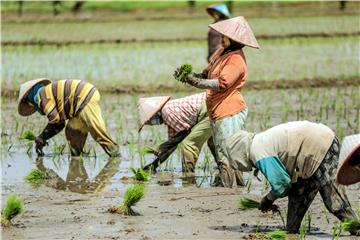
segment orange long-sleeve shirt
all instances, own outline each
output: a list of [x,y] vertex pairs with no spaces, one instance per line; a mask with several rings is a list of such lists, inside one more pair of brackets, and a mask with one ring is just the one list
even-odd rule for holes
[[212,120],[219,120],[226,117],[234,115],[242,111],[246,106],[245,100],[241,94],[240,91],[245,82],[247,70],[246,65],[246,60],[242,50],[237,50],[225,54],[219,57],[215,52],[214,57],[207,68],[208,74],[208,79],[218,79],[220,91],[207,90],[206,102],[208,110],[209,118]]

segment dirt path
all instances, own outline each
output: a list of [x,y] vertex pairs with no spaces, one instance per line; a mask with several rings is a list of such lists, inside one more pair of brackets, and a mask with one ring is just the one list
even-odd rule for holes
[[[18,184],[10,186],[3,186],[2,197],[3,201],[11,192],[16,192],[24,200],[26,212],[22,216],[15,218],[16,226],[6,229],[2,233],[3,239],[243,239],[251,232],[274,229],[282,226],[280,218],[271,214],[263,214],[257,210],[241,211],[237,209],[237,201],[244,195],[245,189],[199,188],[193,185],[179,188],[172,186],[158,186],[155,179],[147,187],[147,193],[145,198],[134,208],[141,216],[126,217],[105,212],[108,208],[121,202],[122,192],[115,191],[84,195],[42,187],[38,190],[34,191],[24,184]],[[332,227],[337,220],[329,213],[330,224],[327,223],[320,199],[318,195],[311,207],[313,234],[306,239],[331,239]],[[359,204],[360,186],[353,186],[349,191],[352,204]],[[287,199],[278,201],[284,214],[286,210]],[[355,239],[357,238],[344,236],[342,239]],[[297,239],[295,235],[291,239]]]

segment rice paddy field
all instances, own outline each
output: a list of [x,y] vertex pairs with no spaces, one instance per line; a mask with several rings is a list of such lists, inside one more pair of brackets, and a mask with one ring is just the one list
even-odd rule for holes
[[[204,146],[196,167],[195,178],[182,175],[180,150],[175,151],[168,160],[160,166],[160,170],[145,183],[145,196],[132,208],[136,216],[127,216],[108,213],[109,207],[126,205],[125,191],[138,184],[130,167],[138,168],[151,162],[155,158],[146,152],[147,145],[155,147],[168,138],[165,126],[156,127],[146,126],[140,134],[138,128],[137,101],[140,96],[170,95],[174,98],[190,95],[198,91],[173,79],[173,71],[182,64],[189,62],[198,73],[206,66],[207,47],[206,42],[207,26],[212,20],[203,12],[207,2],[200,3],[190,11],[184,1],[168,5],[163,2],[124,5],[108,2],[104,5],[93,2],[85,3],[83,11],[76,16],[69,13],[70,2],[63,3],[60,16],[51,16],[51,4],[25,3],[22,17],[18,16],[15,3],[6,2],[2,7],[1,28],[1,181],[2,185],[1,202],[2,210],[7,199],[14,193],[22,200],[24,211],[12,220],[12,226],[2,228],[2,239],[269,239],[266,233],[284,229],[284,224],[278,214],[262,213],[256,209],[240,210],[237,202],[244,197],[261,198],[269,189],[269,184],[245,173],[246,186],[229,189],[211,186],[218,170],[209,149]],[[276,2],[247,4],[234,2],[234,13],[246,16],[261,46],[261,50],[245,49],[248,68],[247,82],[242,92],[250,110],[245,125],[246,130],[258,132],[287,121],[306,120],[327,124],[341,140],[344,136],[360,133],[360,3],[348,2],[345,11],[340,11],[337,2],[280,3]],[[72,158],[63,132],[52,138],[44,149],[45,156],[37,157],[33,142],[21,138],[29,131],[39,134],[46,125],[46,119],[37,113],[25,119],[17,113],[17,91],[22,82],[39,77],[47,77],[54,80],[71,78],[85,80],[92,83],[100,90],[102,113],[111,136],[120,146],[121,157],[110,159],[92,138],[88,137],[84,157]],[[326,210],[321,198],[317,196],[304,219],[300,235],[287,235],[287,239],[358,239],[343,232],[337,235],[340,222]],[[39,187],[34,188],[24,179],[34,168],[46,172],[47,176]],[[360,213],[360,184],[346,188],[353,209]],[[287,198],[276,201],[286,221],[287,203]]]

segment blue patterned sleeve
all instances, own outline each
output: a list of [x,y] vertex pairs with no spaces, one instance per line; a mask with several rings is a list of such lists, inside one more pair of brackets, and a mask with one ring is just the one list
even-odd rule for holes
[[287,191],[289,188],[291,183],[291,179],[289,175],[286,170],[286,168],[279,158],[276,156],[271,156],[273,157],[269,157],[263,158],[257,161],[255,165],[259,169],[269,182],[271,186],[271,192],[274,197],[278,198],[283,197],[286,195]]

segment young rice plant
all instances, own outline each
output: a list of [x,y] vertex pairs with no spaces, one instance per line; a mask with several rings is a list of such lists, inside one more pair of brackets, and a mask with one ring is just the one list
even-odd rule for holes
[[15,217],[20,214],[24,211],[23,202],[18,198],[17,198],[15,194],[13,194],[9,196],[5,205],[1,213],[1,224],[2,226],[7,227],[11,225],[12,224],[11,220]]
[[25,178],[25,180],[31,187],[35,189],[40,187],[45,181],[47,175],[38,169],[32,169],[29,173]]
[[130,169],[133,173],[134,174],[134,178],[135,180],[145,182],[143,181],[148,181],[150,180],[150,176],[149,173],[145,172],[142,168],[138,168],[137,171],[135,168],[131,167]]
[[133,206],[143,198],[145,193],[145,189],[144,185],[136,185],[133,187],[128,187],[124,195],[124,199],[123,204],[119,205],[120,206],[111,207],[108,211],[111,213],[116,213],[120,214],[133,216],[138,214],[132,209]]

